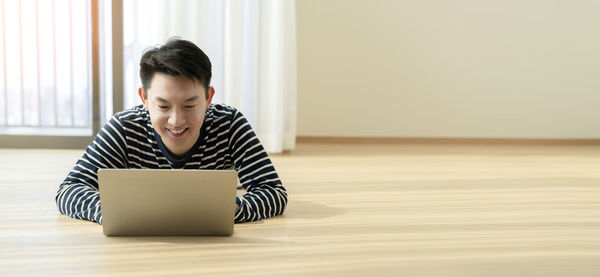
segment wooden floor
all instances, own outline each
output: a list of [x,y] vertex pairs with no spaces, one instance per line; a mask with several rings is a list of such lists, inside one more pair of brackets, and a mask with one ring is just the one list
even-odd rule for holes
[[600,276],[600,146],[428,144],[329,144],[303,143],[293,153],[271,156],[288,190],[290,199],[286,215],[253,223],[236,225],[233,237],[167,237],[111,238],[103,236],[100,225],[68,218],[57,213],[53,197],[58,186],[82,151],[68,150],[0,150],[0,275],[71,275],[78,276],[101,275],[131,276],[172,275],[210,276],[221,275],[268,276],[361,276],[365,275],[422,276]]

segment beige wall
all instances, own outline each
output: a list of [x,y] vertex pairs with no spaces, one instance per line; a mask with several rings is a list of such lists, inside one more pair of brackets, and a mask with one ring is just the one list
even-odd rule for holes
[[350,0],[297,0],[298,56],[298,136],[417,137],[564,138],[600,138],[600,15],[600,1],[496,1],[460,0],[456,1]]

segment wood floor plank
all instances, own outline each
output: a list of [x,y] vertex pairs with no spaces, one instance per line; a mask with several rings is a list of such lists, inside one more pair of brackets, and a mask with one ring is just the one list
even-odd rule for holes
[[69,150],[0,149],[0,275],[91,275],[134,276],[181,275],[305,276],[309,275],[336,276],[386,275],[395,276],[600,276],[600,145],[536,145],[433,143],[330,143],[302,142],[290,153],[271,156],[289,194],[289,202],[285,215],[256,222],[236,225],[233,237],[169,237],[115,238],[103,237],[100,225],[63,216],[58,213],[54,201],[56,189],[83,151]]

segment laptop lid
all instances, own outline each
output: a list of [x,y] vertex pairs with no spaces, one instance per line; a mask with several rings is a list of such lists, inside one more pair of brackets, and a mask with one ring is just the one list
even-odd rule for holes
[[155,169],[99,169],[98,174],[102,215],[103,233],[107,236],[175,236],[218,235],[227,236],[233,233],[237,177],[237,173],[233,170],[177,170]]

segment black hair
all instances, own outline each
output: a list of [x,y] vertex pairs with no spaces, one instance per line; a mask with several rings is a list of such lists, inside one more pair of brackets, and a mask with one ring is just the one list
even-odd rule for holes
[[189,41],[176,38],[170,38],[164,45],[152,48],[144,53],[140,61],[140,76],[144,90],[147,92],[150,86],[155,73],[163,73],[172,76],[177,76],[182,75],[203,85],[206,90],[207,96],[210,83],[212,65],[207,55],[198,47],[193,43]]

